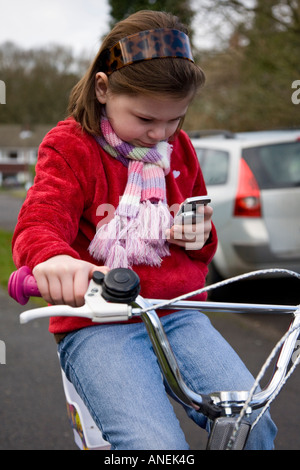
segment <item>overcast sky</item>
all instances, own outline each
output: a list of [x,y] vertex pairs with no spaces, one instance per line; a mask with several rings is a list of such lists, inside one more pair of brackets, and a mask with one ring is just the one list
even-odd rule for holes
[[[97,52],[101,43],[101,37],[109,32],[110,10],[108,0],[0,0],[0,45],[6,41],[12,41],[24,49],[42,47],[51,43],[71,47],[77,56],[83,51],[92,58]],[[191,0],[196,13],[194,22],[195,38],[195,45],[200,48],[210,47],[213,43],[217,45],[219,41],[218,36],[224,26],[220,25],[219,18],[216,14],[202,16],[198,5],[208,4],[210,0]]]
[[12,41],[26,49],[32,47],[41,47],[50,43],[55,43],[72,47],[75,53],[79,53],[84,50],[93,54],[97,52],[100,44],[100,39],[102,35],[107,33],[109,28],[108,26],[110,18],[109,13],[108,0],[0,0],[0,44],[8,40]]

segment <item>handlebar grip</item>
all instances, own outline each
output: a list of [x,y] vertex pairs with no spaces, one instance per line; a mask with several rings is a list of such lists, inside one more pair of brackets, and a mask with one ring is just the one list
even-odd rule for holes
[[38,297],[42,297],[38,289],[36,281],[29,268],[25,266],[12,273],[9,279],[8,284],[8,292],[11,297],[15,300],[22,305],[26,304],[31,296]]
[[[101,272],[95,272],[92,276],[95,283],[102,284],[102,295],[105,300],[109,302],[125,303],[129,304],[136,298],[140,291],[140,280],[137,274],[131,270],[126,268],[117,268],[112,270],[104,276]],[[22,305],[26,304],[31,296],[36,297],[41,297],[36,281],[30,270],[26,265],[11,274],[8,283],[8,293],[12,298]]]

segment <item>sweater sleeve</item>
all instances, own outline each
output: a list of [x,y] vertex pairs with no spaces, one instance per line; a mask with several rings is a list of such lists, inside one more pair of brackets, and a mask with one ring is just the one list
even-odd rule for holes
[[[36,167],[36,174],[34,185],[29,190],[25,201],[21,209],[12,242],[14,261],[17,267],[26,265],[32,268],[36,265],[56,255],[65,254],[79,259],[79,255],[71,246],[77,235],[80,217],[85,203],[84,196],[84,189],[80,177],[80,171],[76,171],[84,157],[85,151],[78,138],[74,146],[74,135],[72,145],[65,125],[55,128],[46,136],[39,149],[38,161]],[[72,166],[70,164],[70,158],[76,163]]]

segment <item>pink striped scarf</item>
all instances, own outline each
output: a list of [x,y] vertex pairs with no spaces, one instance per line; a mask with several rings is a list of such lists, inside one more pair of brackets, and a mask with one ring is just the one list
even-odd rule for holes
[[89,251],[95,259],[103,261],[105,265],[111,268],[122,267],[129,267],[133,265],[142,264],[160,266],[163,257],[170,255],[168,244],[165,239],[165,230],[171,226],[172,220],[166,201],[165,175],[170,171],[170,157],[172,150],[172,146],[166,142],[161,142],[153,148],[136,147],[119,139],[112,128],[105,114],[101,120],[102,137],[96,137],[97,141],[105,151],[128,167],[128,178],[125,191],[111,221],[98,229],[95,236],[90,245]]

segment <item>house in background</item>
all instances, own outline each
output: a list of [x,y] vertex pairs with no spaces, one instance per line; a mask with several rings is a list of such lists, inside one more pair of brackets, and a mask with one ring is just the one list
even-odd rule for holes
[[38,148],[45,135],[54,126],[50,125],[36,125],[29,128],[22,128],[22,126],[13,124],[2,124],[0,127],[0,186],[9,186],[22,185],[32,182],[32,168],[36,165]]

